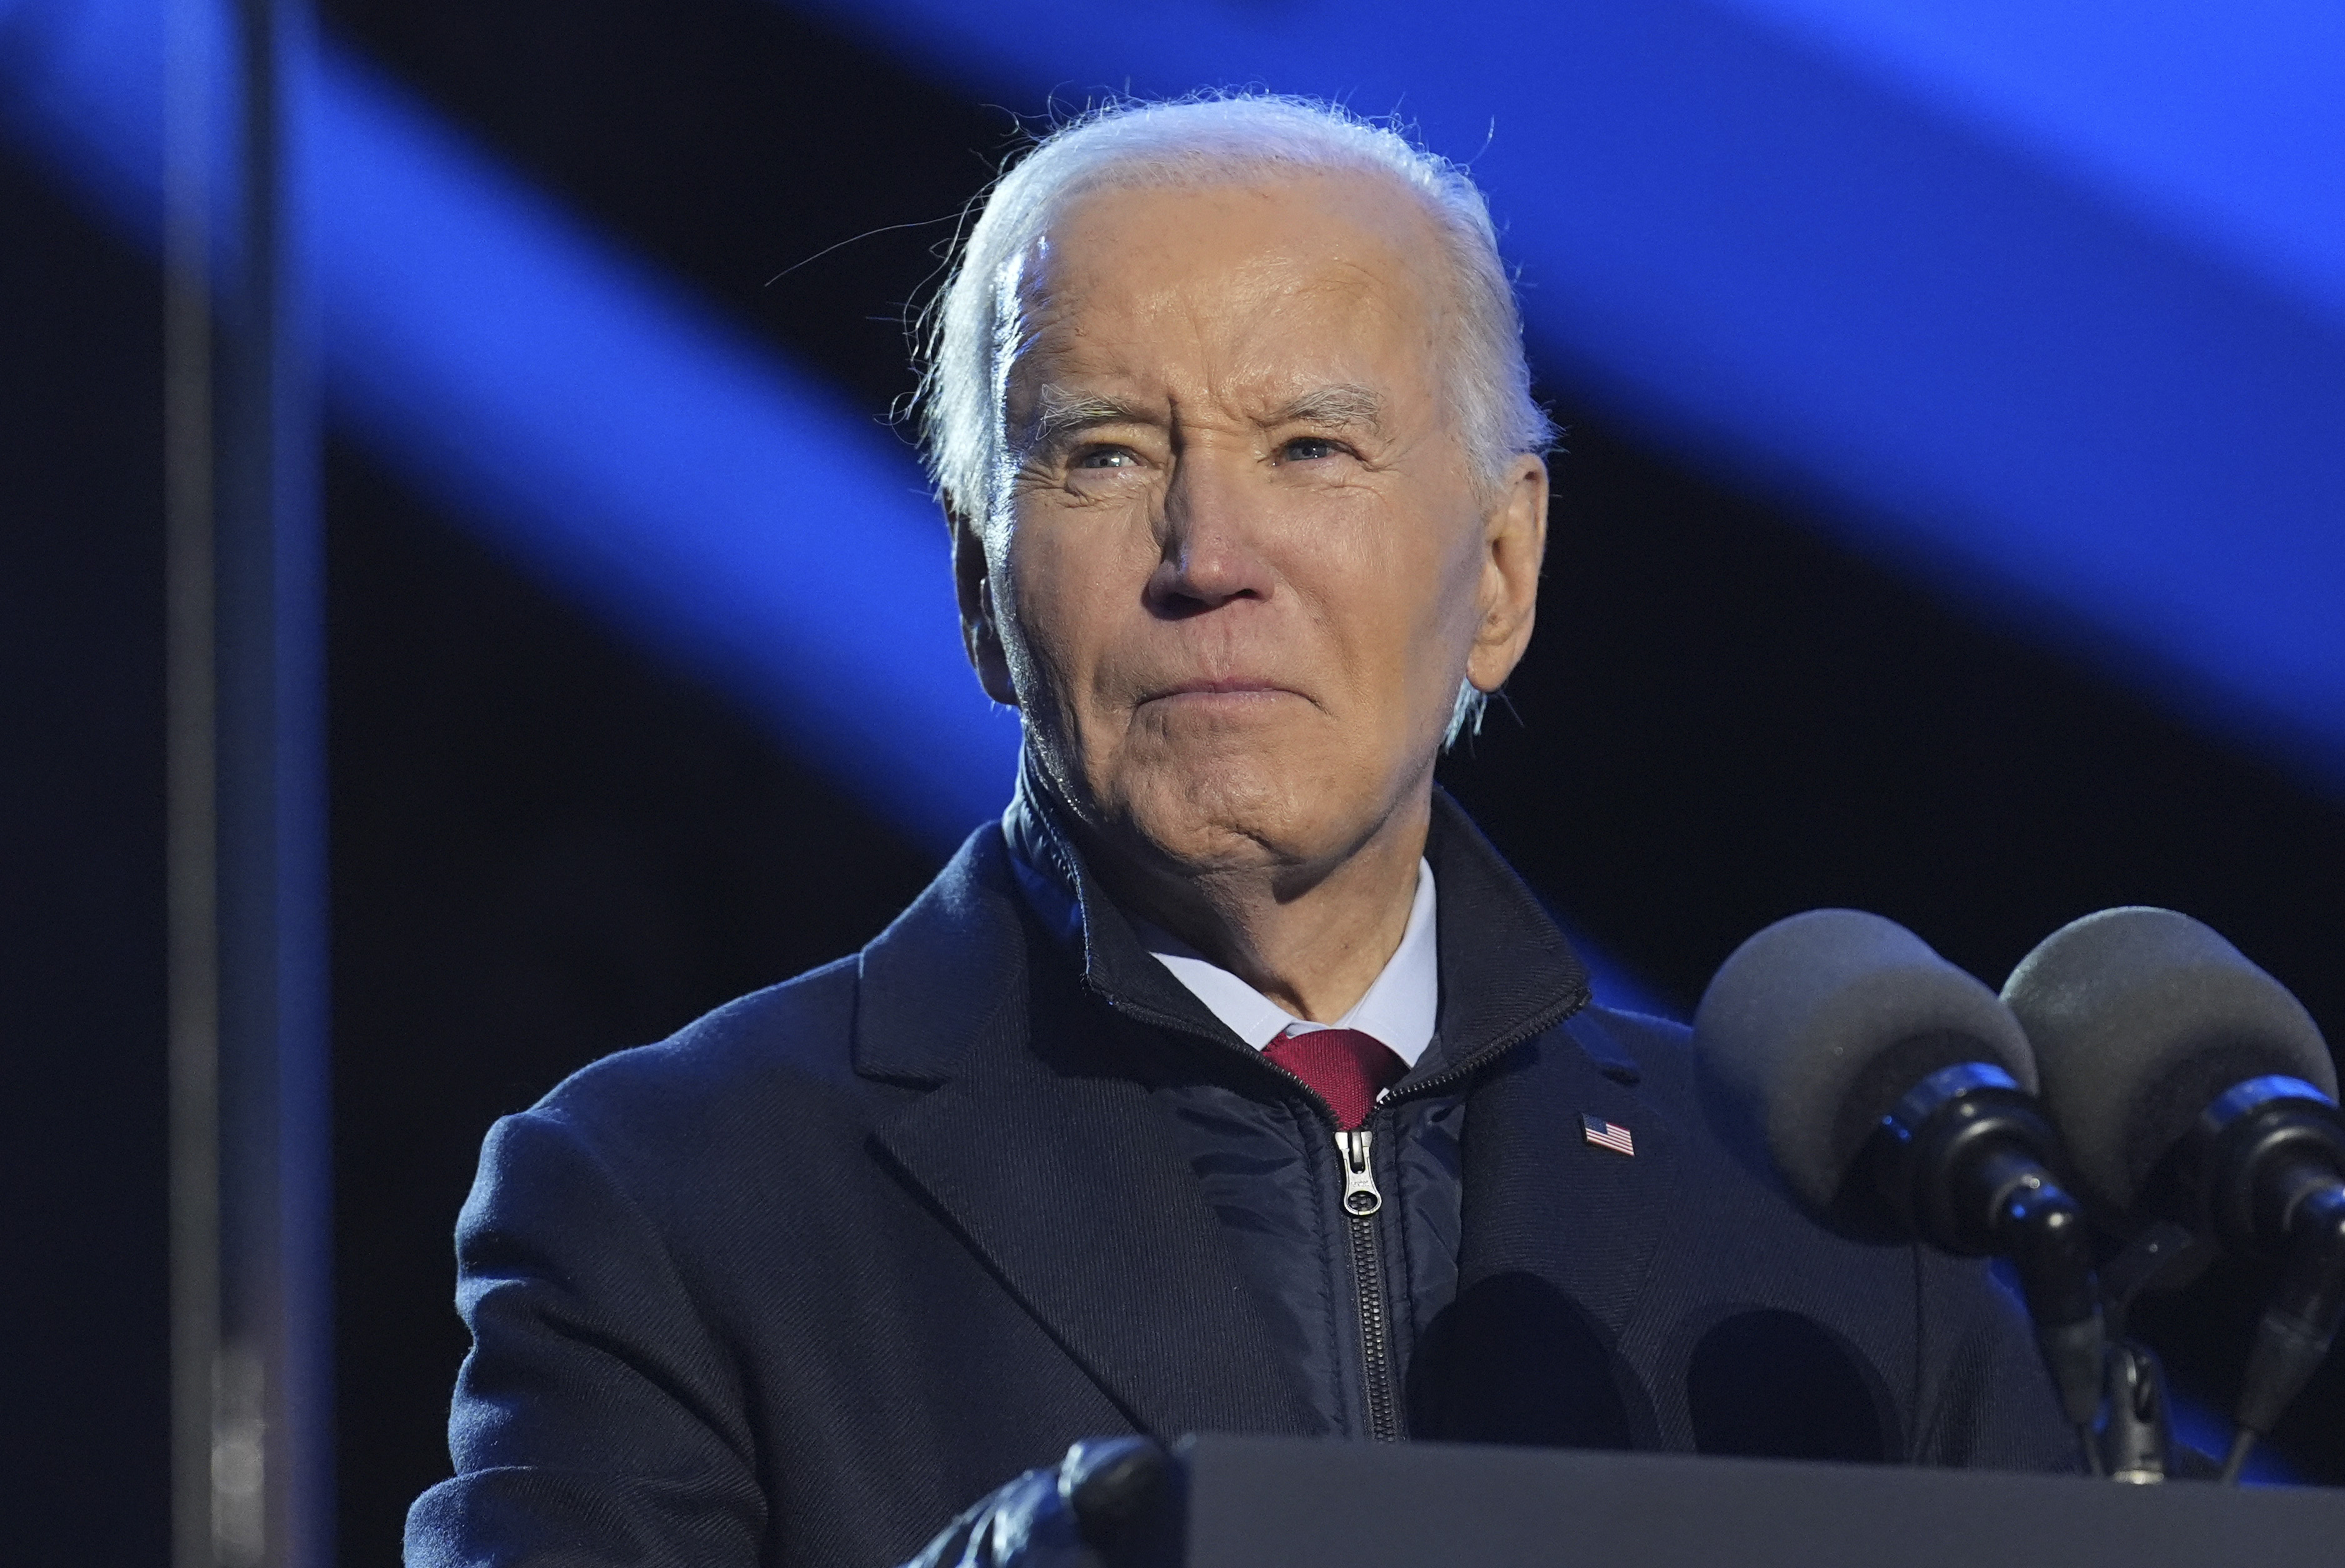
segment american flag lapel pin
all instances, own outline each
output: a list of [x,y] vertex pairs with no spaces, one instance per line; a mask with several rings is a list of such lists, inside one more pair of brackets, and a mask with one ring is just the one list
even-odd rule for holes
[[1583,1113],[1581,1118],[1585,1142],[1633,1158],[1635,1152],[1633,1135],[1629,1128],[1592,1114]]

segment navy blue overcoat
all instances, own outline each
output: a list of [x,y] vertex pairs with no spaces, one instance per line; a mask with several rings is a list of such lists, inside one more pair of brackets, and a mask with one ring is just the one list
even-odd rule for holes
[[[1020,889],[1001,828],[988,824],[898,920],[858,955],[731,1004],[665,1042],[603,1059],[492,1131],[459,1228],[459,1305],[474,1336],[451,1417],[455,1475],[418,1500],[408,1522],[410,1565],[881,1568],[905,1560],[967,1503],[1082,1437],[1127,1431],[1320,1433],[1325,1422],[1275,1340],[1151,1087],[1194,1065],[1197,1041],[1166,1026],[1203,1011],[1086,893],[1084,929],[1072,946],[1043,929]],[[1426,849],[1439,885],[1442,1059],[1467,1069],[1457,1293],[1406,1379],[1411,1432],[1465,1441],[1838,1454],[1914,1462],[2065,1469],[2070,1446],[2021,1317],[1980,1264],[1827,1233],[1709,1129],[1680,1027],[1589,1005],[1583,969],[1539,905],[1446,795]],[[1587,1115],[1633,1129],[1633,1158],[1586,1140]]]

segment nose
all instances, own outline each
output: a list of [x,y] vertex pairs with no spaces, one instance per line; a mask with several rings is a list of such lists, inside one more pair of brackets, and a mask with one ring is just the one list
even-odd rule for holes
[[1176,616],[1198,613],[1242,599],[1269,599],[1274,582],[1257,537],[1264,521],[1245,482],[1250,463],[1241,454],[1214,452],[1193,445],[1179,456],[1163,498],[1160,531],[1162,555],[1150,584],[1150,597],[1162,612]]

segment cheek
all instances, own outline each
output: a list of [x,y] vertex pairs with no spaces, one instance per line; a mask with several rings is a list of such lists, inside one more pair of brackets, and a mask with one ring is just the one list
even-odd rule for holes
[[[1485,545],[1485,519],[1471,490],[1459,475],[1453,483],[1443,485],[1437,500],[1426,508],[1417,537],[1418,571],[1423,573],[1426,623],[1433,634],[1450,639],[1468,639],[1479,622]],[[1457,651],[1463,656],[1462,640]]]
[[1360,537],[1345,551],[1323,554],[1322,564],[1333,593],[1357,608],[1342,618],[1361,668],[1376,672],[1378,683],[1386,690],[1447,685],[1479,622],[1480,525],[1411,510],[1394,517],[1387,526]]
[[1020,680],[1039,679],[1048,683],[1054,700],[1062,703],[1089,683],[1089,676],[1112,644],[1118,606],[1130,595],[1120,591],[1121,579],[1129,574],[1120,561],[1119,529],[1108,519],[1091,514],[1070,518],[1039,511],[1011,521],[998,579],[1010,584],[1013,657],[1028,670],[1019,672]]

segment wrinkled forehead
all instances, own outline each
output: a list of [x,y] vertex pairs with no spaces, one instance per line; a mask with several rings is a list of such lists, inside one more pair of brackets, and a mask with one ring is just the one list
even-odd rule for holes
[[1386,175],[1350,170],[1311,170],[1240,178],[1095,186],[1064,195],[1040,220],[997,280],[996,393],[1005,406],[1027,402],[1040,384],[1104,376],[1141,379],[1175,368],[1276,384],[1315,379],[1347,366],[1355,378],[1373,360],[1391,375],[1429,377],[1453,296],[1438,230],[1417,194]]

